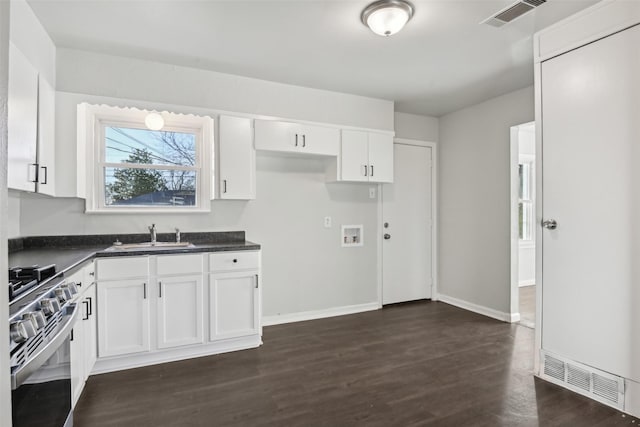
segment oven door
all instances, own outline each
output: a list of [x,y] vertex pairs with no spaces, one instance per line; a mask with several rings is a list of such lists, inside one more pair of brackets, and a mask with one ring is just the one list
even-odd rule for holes
[[55,334],[23,365],[12,373],[12,407],[13,427],[55,427],[72,426],[73,422],[71,407],[71,383],[70,350],[71,331],[77,317],[77,310],[75,306],[67,308],[68,312],[64,317],[64,321],[59,325]]

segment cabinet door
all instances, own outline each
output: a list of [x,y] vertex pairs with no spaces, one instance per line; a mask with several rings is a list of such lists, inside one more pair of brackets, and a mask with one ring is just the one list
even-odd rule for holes
[[84,352],[85,346],[85,323],[83,320],[87,314],[83,303],[80,307],[80,318],[77,320],[72,332],[73,338],[70,343],[70,356],[71,378],[72,406],[74,406],[79,398],[84,386],[85,378],[84,374],[85,370],[85,356]]
[[86,380],[91,373],[95,364],[97,357],[97,326],[96,287],[95,285],[91,285],[84,295],[84,310],[88,310],[88,313],[82,319],[86,318],[84,326],[84,379]]
[[110,282],[98,282],[98,356],[103,357],[150,351],[149,314],[149,304],[147,284],[142,278],[141,280],[125,280]]
[[279,121],[255,120],[255,148],[261,150],[265,150],[316,155],[338,156],[340,135],[339,129]]
[[332,156],[337,156],[339,151],[340,133],[339,129],[316,126],[301,125],[296,129],[296,133],[298,136],[298,142],[301,153],[310,154]]
[[51,85],[40,75],[39,81],[38,106],[38,162],[39,170],[38,175],[37,192],[51,196],[55,196],[55,91]]
[[389,183],[393,183],[393,137],[390,135],[375,133],[369,133],[369,162],[370,168],[369,177],[369,181],[374,182]]
[[8,187],[12,189],[35,192],[35,183],[37,171],[36,158],[37,136],[38,94],[38,72],[27,59],[14,45],[10,43],[9,60],[8,111]]
[[214,340],[239,337],[258,334],[259,330],[259,303],[258,274],[245,272],[240,273],[212,274],[210,282],[210,340]]
[[255,159],[255,150],[253,146],[253,131],[251,119],[226,116],[220,116],[219,136],[220,172],[220,199],[235,199],[246,200],[255,199],[256,172]]
[[259,150],[264,150],[286,152],[299,152],[301,148],[300,136],[296,137],[298,126],[296,123],[271,120],[255,120],[254,124],[255,130],[255,148]]
[[342,130],[341,155],[340,161],[341,165],[341,174],[340,179],[344,181],[368,181],[369,170],[368,161],[368,132],[356,131]]
[[157,330],[158,348],[168,348],[201,343],[203,342],[203,281],[202,274],[182,277],[158,278],[157,289]]

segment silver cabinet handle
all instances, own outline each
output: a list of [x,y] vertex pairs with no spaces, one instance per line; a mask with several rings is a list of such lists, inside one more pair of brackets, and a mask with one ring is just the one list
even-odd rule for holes
[[298,144],[298,135],[296,132],[295,137],[295,145],[297,148]]
[[306,136],[304,133],[302,136],[302,147],[306,147]]
[[550,219],[542,222],[542,226],[550,230],[554,230],[556,229],[558,225],[556,220],[552,219]]
[[225,180],[227,179],[223,180],[223,193],[227,193],[227,180]]
[[28,167],[33,167],[33,170],[34,178],[29,180],[29,182],[38,183],[39,181],[39,164],[37,163],[33,163],[28,165],[30,166]]
[[259,276],[257,273],[255,276],[255,288],[258,289],[259,285]]
[[364,167],[364,175],[365,177],[368,176],[368,167],[367,165],[363,165]]
[[159,298],[162,298],[162,286],[161,281],[158,282],[159,286]]
[[143,298],[146,299],[147,297],[147,287],[146,283],[143,283]]
[[374,175],[374,166],[372,165],[370,165],[370,172],[371,170],[370,176],[373,177]]
[[41,166],[40,168],[43,172],[44,180],[39,182],[41,184],[46,185],[48,180],[48,168],[45,166]]

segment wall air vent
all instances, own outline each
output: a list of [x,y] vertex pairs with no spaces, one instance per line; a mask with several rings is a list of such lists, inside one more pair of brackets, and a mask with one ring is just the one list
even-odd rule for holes
[[620,410],[624,410],[624,379],[574,361],[554,355],[543,350],[541,351],[542,369],[541,378],[569,389],[573,391]]
[[546,2],[546,0],[520,0],[508,6],[492,16],[481,22],[481,24],[487,24],[496,27],[500,27],[515,20],[521,16]]

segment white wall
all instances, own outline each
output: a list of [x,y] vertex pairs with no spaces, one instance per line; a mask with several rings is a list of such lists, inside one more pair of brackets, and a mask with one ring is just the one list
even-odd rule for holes
[[9,190],[8,195],[8,216],[7,220],[8,234],[8,238],[13,238],[21,236],[20,226],[21,216],[21,204],[20,193],[16,191]]
[[[274,156],[259,152],[257,158],[257,201],[213,201],[210,214],[172,215],[84,215],[84,200],[73,198],[51,198],[27,194],[21,195],[21,235],[48,235],[145,232],[148,224],[155,223],[160,231],[172,231],[176,226],[185,231],[245,230],[248,239],[263,244],[263,315],[270,316],[373,303],[377,302],[377,242],[374,237],[377,224],[377,199],[368,199],[368,186],[357,184],[325,184],[325,160]],[[56,104],[57,180],[67,197],[75,194],[75,107],[80,101],[101,102],[105,96],[136,100],[136,104],[152,105],[156,103],[185,105],[184,112],[214,109],[389,130],[393,129],[393,102],[298,87],[143,61],[60,49],[58,57],[58,88]],[[340,224],[364,224],[365,246],[357,248],[341,248]],[[325,229],[322,223],[325,216],[332,216],[333,228]]]
[[198,107],[226,110],[232,112],[246,113],[386,130],[393,130],[393,103],[389,101],[278,83],[203,70],[134,59],[66,49],[58,49],[57,61],[58,70],[56,90],[60,91]]
[[[6,1],[0,1],[0,272],[7,271],[8,206],[7,201],[7,98],[8,76],[8,60],[10,3]],[[9,355],[8,293],[3,291],[0,295],[0,356],[0,404],[0,426],[11,426],[11,397],[9,375],[9,358],[4,355]]]
[[533,87],[528,87],[449,114],[440,118],[439,160],[439,293],[509,316],[510,306],[510,127],[534,120],[534,104]]
[[437,142],[439,139],[439,122],[438,118],[407,113],[395,112],[394,115],[394,123],[396,138],[402,138],[419,140],[431,142]]
[[56,81],[56,48],[51,39],[44,29],[32,10],[25,0],[11,0],[11,6],[10,17],[11,21],[10,36],[11,42],[16,45],[19,49],[46,80],[54,86]]

